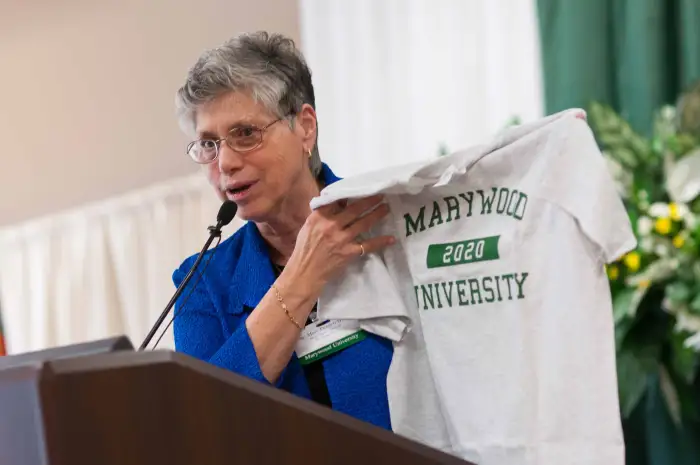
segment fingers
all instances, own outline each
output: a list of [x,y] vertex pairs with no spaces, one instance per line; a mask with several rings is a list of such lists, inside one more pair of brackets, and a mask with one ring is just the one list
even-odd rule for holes
[[378,195],[360,199],[350,204],[345,200],[338,201],[320,208],[316,211],[317,217],[312,221],[318,224],[327,244],[336,243],[347,258],[376,252],[395,243],[396,239],[392,236],[380,236],[364,240],[361,244],[357,242],[357,237],[367,232],[390,212],[389,206],[382,203],[384,196]]
[[341,212],[346,208],[348,201],[347,199],[343,199],[324,205],[315,210],[325,216],[332,216],[337,214]]
[[362,255],[362,249],[364,249],[364,255],[377,252],[395,243],[395,238],[392,236],[378,236],[366,240],[362,242],[362,248],[357,243],[356,249],[357,255]]
[[346,229],[347,234],[350,238],[354,238],[367,231],[376,223],[387,215],[390,211],[388,205],[382,204],[366,215],[358,219]]
[[359,216],[375,207],[383,200],[383,196],[379,195],[363,198],[353,203],[348,205],[339,212],[336,216],[336,220],[341,227],[347,226],[355,221]]

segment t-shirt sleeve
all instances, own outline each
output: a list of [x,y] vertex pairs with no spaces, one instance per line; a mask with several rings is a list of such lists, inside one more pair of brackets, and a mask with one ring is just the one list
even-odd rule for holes
[[572,115],[560,121],[544,150],[553,151],[545,160],[553,165],[547,168],[548,173],[541,186],[540,192],[546,199],[556,204],[576,219],[582,231],[600,250],[602,259],[606,264],[614,261],[627,252],[635,248],[637,244],[627,212],[591,130],[585,120]]
[[[327,283],[319,299],[318,314],[320,319],[348,319],[359,320],[362,329],[395,342],[400,342],[411,328],[411,320],[402,296],[383,258],[388,254],[401,254],[400,244],[396,243],[383,252],[358,257],[349,263],[341,273]],[[391,212],[390,216],[379,222],[367,236],[395,235]]]

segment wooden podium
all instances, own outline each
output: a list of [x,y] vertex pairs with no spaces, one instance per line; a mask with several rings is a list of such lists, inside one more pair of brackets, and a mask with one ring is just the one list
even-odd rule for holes
[[10,357],[0,357],[0,465],[198,465],[315,464],[354,465],[395,464],[399,465],[462,464],[466,462],[293,395],[173,351],[135,352],[126,338],[94,344],[81,345]]

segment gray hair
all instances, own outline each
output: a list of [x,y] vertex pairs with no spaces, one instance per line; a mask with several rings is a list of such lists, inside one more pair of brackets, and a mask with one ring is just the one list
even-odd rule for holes
[[[310,71],[301,52],[297,49],[293,40],[282,35],[263,32],[241,34],[233,38],[216,48],[205,51],[189,72],[185,83],[178,91],[176,97],[176,106],[179,123],[184,132],[194,133],[195,115],[198,107],[226,93],[233,91],[243,91],[248,93],[269,111],[280,118],[285,118],[299,111],[305,102],[315,109],[315,98]],[[317,140],[314,145],[309,162],[310,169],[315,178],[320,178],[321,164]],[[290,128],[295,122],[290,119]]]

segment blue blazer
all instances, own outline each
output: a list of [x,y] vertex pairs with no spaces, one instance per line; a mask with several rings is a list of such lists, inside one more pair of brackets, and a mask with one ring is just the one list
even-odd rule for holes
[[[254,223],[248,222],[217,247],[208,251],[200,266],[200,271],[206,266],[202,278],[193,277],[175,308],[174,335],[176,350],[264,383],[269,384],[262,373],[251,341],[244,322],[252,309],[256,307],[275,279],[274,271],[263,239]],[[386,387],[387,375],[393,352],[392,344],[388,340],[369,334],[366,339],[321,361],[333,409],[381,427],[391,430]],[[275,386],[302,397],[311,398],[309,387],[297,357],[294,353]],[[173,275],[174,285],[179,286],[196,258],[194,254],[185,260]],[[322,174],[327,185],[338,179],[325,164]]]

